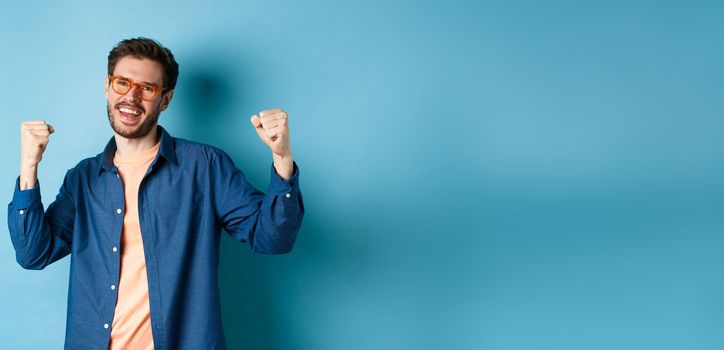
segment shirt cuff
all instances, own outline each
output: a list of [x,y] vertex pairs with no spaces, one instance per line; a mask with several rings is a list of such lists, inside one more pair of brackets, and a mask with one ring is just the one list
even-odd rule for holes
[[293,162],[293,174],[287,181],[280,177],[272,162],[271,171],[271,180],[268,192],[278,195],[289,195],[299,193],[299,170],[296,162]]
[[40,186],[39,179],[35,185],[32,189],[20,190],[19,181],[19,177],[18,177],[15,184],[15,188],[12,201],[13,207],[17,209],[26,209],[32,206],[37,203],[41,202]]

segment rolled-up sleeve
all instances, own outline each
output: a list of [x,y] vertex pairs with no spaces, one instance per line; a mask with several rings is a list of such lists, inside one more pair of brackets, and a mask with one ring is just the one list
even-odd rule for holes
[[291,251],[296,240],[297,234],[301,226],[304,210],[302,197],[299,187],[299,169],[295,162],[293,176],[287,180],[282,179],[276,172],[273,163],[271,169],[271,180],[266,194],[254,188],[246,179],[243,173],[236,167],[231,159],[224,152],[219,152],[218,157],[213,161],[212,172],[213,188],[217,214],[225,230],[237,241],[249,243],[251,249],[255,252],[269,254],[282,254]]
[[69,185],[69,177],[67,173],[65,180],[55,201],[49,205],[47,212],[43,207],[40,191],[40,182],[37,182],[34,188],[21,191],[19,187],[19,177],[16,181],[13,198],[8,207],[8,226],[12,243],[16,253],[16,260],[20,266],[26,269],[39,270],[56,261],[70,254],[75,210],[72,196],[68,189]]

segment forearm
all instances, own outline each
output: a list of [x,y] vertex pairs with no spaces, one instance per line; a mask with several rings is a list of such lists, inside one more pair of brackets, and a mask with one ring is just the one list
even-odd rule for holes
[[20,174],[19,185],[20,190],[26,190],[34,188],[36,184],[37,180],[37,164],[33,165],[25,165],[21,164],[20,170]]
[[73,207],[64,195],[59,194],[58,198],[45,211],[41,202],[39,182],[32,188],[21,191],[18,180],[12,200],[8,207],[8,226],[13,246],[16,252],[16,260],[24,269],[41,269],[55,261],[70,253],[70,243],[74,213]]
[[277,173],[281,178],[285,180],[289,180],[293,176],[294,168],[294,164],[293,157],[290,152],[288,156],[280,156],[276,154],[273,154],[273,159],[274,167]]
[[292,162],[291,166],[290,177],[284,180],[280,174],[275,174],[273,169],[272,177],[269,188],[262,201],[254,234],[254,243],[251,249],[257,252],[272,254],[286,253],[291,250],[296,240],[296,236],[300,228],[304,212],[304,208],[299,186],[299,180],[298,167]]
[[302,220],[304,214],[301,196],[297,191],[286,195],[267,194],[263,202],[253,236],[252,250],[259,253],[272,254],[283,254],[291,251],[295,243],[297,234],[301,226]]

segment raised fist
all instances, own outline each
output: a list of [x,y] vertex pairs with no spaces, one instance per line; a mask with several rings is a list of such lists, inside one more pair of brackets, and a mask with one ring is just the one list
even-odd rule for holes
[[54,128],[44,121],[26,121],[21,124],[21,169],[35,167],[40,161],[49,141],[49,135],[54,132]]
[[270,147],[274,155],[281,157],[287,157],[291,155],[287,117],[287,113],[280,109],[271,109],[260,112],[256,115],[252,116],[250,121],[255,128],[261,140]]

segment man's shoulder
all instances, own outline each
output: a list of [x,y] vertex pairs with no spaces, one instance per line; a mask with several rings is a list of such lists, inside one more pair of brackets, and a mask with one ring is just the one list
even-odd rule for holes
[[102,152],[100,154],[82,159],[74,166],[68,170],[68,175],[80,175],[91,174],[98,171],[101,162],[103,157]]
[[209,162],[217,158],[226,156],[225,152],[219,148],[211,145],[195,141],[175,137],[173,140],[176,155],[180,160],[185,162],[188,161],[194,162],[195,161]]

